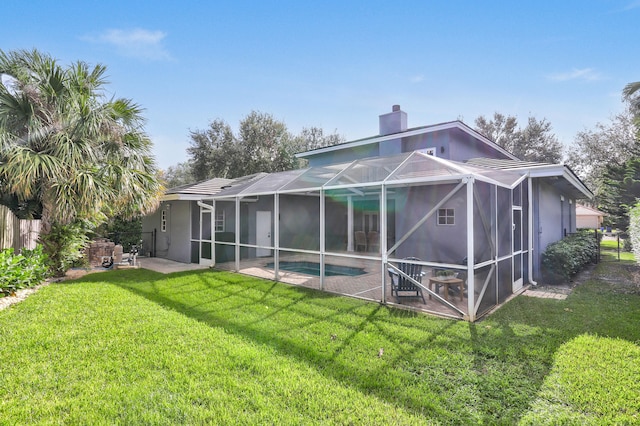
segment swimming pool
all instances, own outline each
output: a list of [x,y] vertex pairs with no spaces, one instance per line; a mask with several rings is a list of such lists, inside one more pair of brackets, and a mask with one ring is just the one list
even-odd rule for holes
[[[320,265],[318,262],[296,261],[281,261],[279,264],[279,268],[286,271],[300,273],[315,276],[320,276]],[[330,264],[325,264],[325,276],[356,276],[364,274],[365,272],[364,268],[345,266]],[[272,262],[265,266],[269,268],[274,268],[274,263]]]

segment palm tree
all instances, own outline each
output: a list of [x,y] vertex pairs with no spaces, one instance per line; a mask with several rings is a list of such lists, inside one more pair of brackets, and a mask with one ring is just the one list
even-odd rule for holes
[[627,84],[623,90],[623,95],[625,98],[629,98],[636,92],[640,90],[640,80],[639,82],[635,82]]
[[627,84],[623,90],[623,96],[630,104],[635,115],[635,122],[637,130],[637,136],[640,140],[640,96],[635,96],[637,92],[640,92],[640,81]]
[[54,58],[36,51],[0,51],[0,187],[3,193],[14,194],[20,201],[37,200],[41,206],[42,234],[46,235],[54,224],[66,224],[78,219],[93,219],[115,215],[131,216],[148,212],[156,207],[162,189],[157,177],[157,169],[151,153],[152,143],[144,132],[141,108],[128,99],[105,99],[105,67],[101,65],[91,67],[80,60],[64,69]]

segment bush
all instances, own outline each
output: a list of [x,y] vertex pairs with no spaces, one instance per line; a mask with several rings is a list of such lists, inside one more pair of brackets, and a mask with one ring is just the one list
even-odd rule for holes
[[631,247],[637,261],[640,259],[640,203],[638,203],[629,211],[630,221],[628,231],[628,236],[627,240],[629,240]]
[[597,261],[598,251],[598,243],[592,231],[581,231],[548,245],[542,256],[542,270],[544,278],[551,283],[559,283],[567,281],[572,277],[583,269],[586,265]]
[[79,266],[86,262],[84,255],[84,250],[90,242],[89,234],[95,229],[95,225],[88,221],[81,220],[72,223],[63,225],[57,224],[53,225],[50,233],[42,236],[45,253],[49,256],[48,265],[51,272],[54,276],[63,276],[68,269],[73,266]]
[[15,254],[13,248],[6,249],[0,252],[0,292],[4,294],[10,294],[19,289],[31,287],[40,283],[47,277],[48,269],[46,263],[47,256],[43,252],[42,246],[38,245],[35,249],[31,250],[25,249],[19,254]]

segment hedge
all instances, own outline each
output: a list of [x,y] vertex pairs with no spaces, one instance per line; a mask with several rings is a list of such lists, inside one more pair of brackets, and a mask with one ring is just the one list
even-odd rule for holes
[[568,281],[579,272],[587,265],[597,261],[599,247],[598,242],[592,230],[582,230],[563,239],[555,242],[548,245],[542,256],[542,271],[544,279],[549,282],[555,284]]

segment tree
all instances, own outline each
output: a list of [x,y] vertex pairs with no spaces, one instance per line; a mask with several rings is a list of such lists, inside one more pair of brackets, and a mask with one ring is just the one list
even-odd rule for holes
[[630,209],[635,205],[640,197],[640,142],[634,147],[634,155],[622,165],[608,164],[602,177],[601,190],[599,194],[599,208],[604,212],[608,214],[607,220],[615,227],[624,231],[628,230]]
[[159,183],[155,161],[151,154],[152,143],[144,132],[140,107],[127,98],[109,99],[104,98],[106,68],[102,64],[91,67],[80,60],[65,68],[50,56],[36,51],[0,51],[0,161],[0,185],[4,194],[13,194],[20,202],[35,201],[40,205],[43,242],[53,228],[67,225],[79,220],[98,222],[105,217],[119,215],[130,217],[153,210],[157,205],[162,187]]
[[640,138],[640,81],[638,82],[629,83],[623,90],[623,97],[629,104],[631,110],[635,117],[635,122],[637,134],[637,138]]
[[322,128],[314,127],[304,127],[298,137],[302,139],[300,144],[301,150],[312,150],[335,145],[345,142],[345,138],[337,133],[337,131],[331,134],[325,135]]
[[633,115],[629,104],[625,110],[611,118],[609,123],[597,123],[594,130],[583,130],[577,134],[572,145],[568,151],[566,163],[577,173],[594,192],[597,200],[606,189],[602,188],[603,179],[607,166],[616,167],[621,167],[633,156],[636,142],[636,133],[633,121]]
[[293,169],[298,163],[295,154],[295,143],[284,122],[279,121],[269,114],[253,111],[240,122],[239,131],[239,143],[244,157],[241,166],[240,176],[260,172],[274,172]]
[[277,120],[270,114],[253,111],[240,121],[237,137],[233,132],[229,125],[219,118],[211,122],[208,129],[190,132],[191,142],[188,149],[190,169],[195,182],[215,177],[232,178],[263,172],[276,172],[294,169],[303,165],[303,161],[295,157],[296,153],[344,142],[344,138],[336,133],[325,135],[322,129],[316,127],[304,128],[299,136],[293,136],[288,130],[284,122]]
[[563,149],[562,145],[553,133],[551,124],[544,118],[539,121],[533,117],[529,117],[528,122],[526,127],[518,132],[516,140],[516,146],[514,150],[514,155],[526,161],[539,162],[543,162],[557,164],[562,161],[563,153]]
[[234,169],[240,160],[238,153],[237,141],[230,126],[224,121],[220,119],[216,119],[210,123],[209,128],[204,131],[198,130],[190,132],[191,144],[187,149],[190,159],[191,174],[196,181],[201,181],[213,177],[221,177],[225,178],[230,177],[234,173]]
[[188,184],[195,182],[194,181],[190,165],[186,162],[181,162],[174,166],[170,166],[164,171],[163,175],[163,179],[165,183],[165,187],[172,188]]
[[517,118],[513,116],[508,116],[495,112],[493,118],[488,121],[483,115],[475,119],[476,130],[495,142],[518,158],[525,161],[555,163],[561,162],[563,154],[563,146],[552,132],[552,126],[546,119],[538,120],[534,117],[529,117],[525,128],[519,128]]
[[513,116],[505,116],[497,112],[495,112],[492,119],[488,120],[483,116],[477,117],[475,121],[476,130],[503,148],[510,152],[514,152],[516,135],[518,131],[517,126],[517,118]]
[[637,108],[638,104],[638,101],[640,101],[640,98],[635,97],[636,93],[636,92],[640,92],[640,81],[636,82],[634,82],[627,84],[623,90],[623,96],[626,100],[631,101],[635,101],[636,102],[632,102]]

